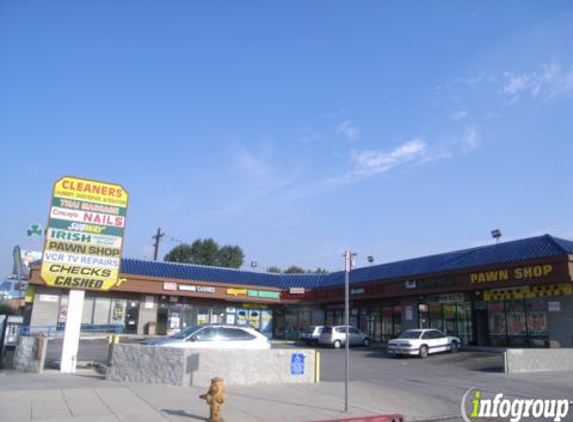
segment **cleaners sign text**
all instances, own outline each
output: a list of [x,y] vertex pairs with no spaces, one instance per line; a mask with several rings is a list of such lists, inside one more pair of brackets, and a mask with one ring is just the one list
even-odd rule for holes
[[60,288],[106,290],[121,284],[118,279],[121,260],[123,236],[128,199],[128,194],[121,186],[100,182],[69,177],[65,177],[55,182],[46,235],[41,270],[41,278],[47,285]]

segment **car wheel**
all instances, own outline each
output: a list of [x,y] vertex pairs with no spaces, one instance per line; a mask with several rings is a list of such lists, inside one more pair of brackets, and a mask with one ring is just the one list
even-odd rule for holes
[[338,340],[337,340],[333,343],[333,347],[336,349],[339,349],[341,346],[341,342]]
[[457,341],[452,341],[450,344],[450,352],[453,353],[457,353],[459,350],[459,345]]
[[363,346],[367,347],[370,346],[370,339],[366,338],[363,341]]
[[426,345],[422,345],[419,350],[419,354],[420,358],[426,358],[428,355],[428,347]]

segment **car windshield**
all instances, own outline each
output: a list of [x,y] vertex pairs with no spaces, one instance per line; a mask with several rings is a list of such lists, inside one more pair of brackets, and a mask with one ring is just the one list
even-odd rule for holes
[[405,331],[398,337],[401,339],[419,339],[420,335],[421,335],[421,331]]
[[170,337],[170,338],[178,340],[183,340],[193,333],[198,330],[202,326],[190,326],[186,328],[185,328],[178,333]]
[[312,334],[314,331],[316,327],[314,326],[309,326],[305,328],[304,333],[307,334]]
[[332,327],[326,327],[324,328],[323,328],[321,333],[324,334],[331,334],[332,332]]

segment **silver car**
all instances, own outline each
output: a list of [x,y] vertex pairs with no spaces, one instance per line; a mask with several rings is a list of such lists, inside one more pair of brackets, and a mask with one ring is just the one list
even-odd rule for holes
[[153,339],[143,341],[140,343],[146,345],[163,346],[181,348],[214,349],[270,349],[271,345],[266,337],[251,327],[219,324],[212,324],[187,327],[173,336]]
[[[330,346],[335,348],[339,348],[346,344],[346,326],[325,326],[323,329],[319,338],[319,344],[323,346]],[[352,346],[358,345],[369,346],[371,342],[367,334],[353,327],[349,327],[349,345]]]
[[316,344],[319,342],[320,335],[324,327],[324,326],[313,325],[311,326],[307,326],[304,331],[300,335],[299,339],[307,344],[307,345]]

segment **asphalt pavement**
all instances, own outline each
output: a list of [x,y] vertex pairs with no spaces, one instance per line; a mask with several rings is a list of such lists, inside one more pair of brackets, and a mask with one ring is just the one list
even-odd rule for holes
[[[501,372],[501,354],[464,351],[456,354],[445,353],[424,358],[391,358],[380,347],[351,349],[350,413],[344,414],[344,350],[321,349],[321,382],[317,384],[271,385],[227,388],[228,401],[222,409],[226,422],[297,422],[323,420],[335,420],[347,417],[400,413],[410,421],[432,420],[461,421],[460,408],[462,396],[471,388],[478,388],[486,394],[502,393],[509,398],[573,399],[573,372],[560,372],[508,375]],[[104,380],[93,371],[81,370],[75,375],[64,375],[52,370],[40,375],[31,375],[0,372],[0,421],[12,422],[44,420],[65,422],[146,421],[168,421],[177,422],[201,420],[208,416],[208,407],[197,397],[205,391],[192,387],[182,388],[153,385],[116,383]],[[83,346],[95,356],[103,350],[107,357],[107,343],[92,341]],[[294,347],[285,343],[278,343],[273,347]],[[565,420],[573,422],[573,410]]]

